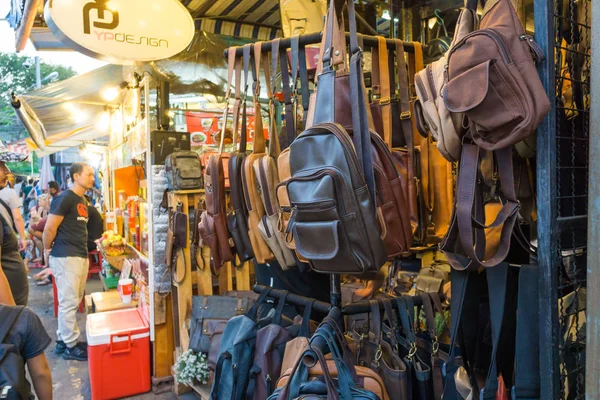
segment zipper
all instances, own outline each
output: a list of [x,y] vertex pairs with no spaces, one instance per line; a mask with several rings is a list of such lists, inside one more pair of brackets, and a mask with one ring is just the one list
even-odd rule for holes
[[290,219],[288,220],[288,224],[286,227],[285,233],[287,234],[291,233],[293,224],[294,224],[298,209],[295,205],[291,210]]
[[519,36],[520,40],[525,41],[528,45],[530,47],[530,51],[532,52],[534,60],[539,63],[544,61],[545,59],[545,55],[543,51],[540,47],[535,41],[533,36],[525,34],[523,34]]
[[433,97],[434,101],[437,97],[437,93],[431,64],[427,65],[426,70],[428,80]]
[[[260,177],[259,181],[262,181],[264,187],[267,188],[268,184],[266,170],[263,163],[264,159],[260,159],[258,163]],[[263,197],[265,205],[266,210],[268,215],[273,215],[275,212],[273,208],[273,205],[271,201],[270,194],[263,190]]]
[[419,90],[422,94],[422,99],[423,103],[428,101],[429,97],[422,80],[420,74],[416,73],[418,74],[415,74],[415,81],[419,89]]
[[[346,216],[346,210],[345,205],[348,200],[347,185],[344,179],[337,170],[330,166],[328,168],[320,170],[315,173],[312,173],[313,169],[301,172],[301,175],[290,178],[286,183],[286,189],[289,184],[295,181],[311,181],[325,176],[326,175],[330,176],[334,181],[335,194],[342,216]],[[295,207],[297,202],[293,202]],[[289,202],[292,202],[291,198]],[[342,192],[340,196],[340,191]]]
[[447,59],[450,60],[452,54],[469,39],[475,36],[479,35],[483,35],[488,37],[494,41],[499,49],[505,63],[510,65],[513,62],[507,49],[501,34],[500,34],[495,30],[491,28],[487,28],[475,31],[470,34],[466,35],[458,44],[451,49]]
[[246,165],[250,157],[246,157],[243,161],[242,168],[242,175],[241,173],[244,196],[244,197],[246,201],[246,207],[248,208],[248,212],[252,210],[252,205],[250,199],[250,197],[246,175],[244,172],[246,169]]
[[265,380],[267,392],[267,394],[269,397],[272,393],[272,379],[270,375],[268,374],[267,373]]
[[[296,218],[298,210],[317,210],[315,209],[322,210],[326,210],[336,205],[336,200],[322,200],[322,201],[307,203],[296,203],[291,209],[290,219],[288,220],[288,224],[286,228],[285,233],[291,233],[292,228]],[[315,204],[323,204],[328,206],[315,207]]]
[[233,365],[232,363],[233,380],[232,399],[237,399],[237,378],[238,372],[237,363],[234,363]]

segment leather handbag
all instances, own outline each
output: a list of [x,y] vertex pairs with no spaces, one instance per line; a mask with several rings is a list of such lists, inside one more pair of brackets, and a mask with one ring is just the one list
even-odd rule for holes
[[235,296],[192,296],[192,316],[190,324],[190,348],[196,352],[208,354],[209,366],[213,371],[217,361],[219,348],[222,334],[228,321],[235,316],[245,314],[255,302],[255,299],[247,297],[233,295]]
[[[336,321],[327,316],[311,337],[310,344],[293,368],[286,371],[277,383],[277,389],[268,400],[295,398],[299,396],[322,396],[313,398],[336,398],[335,390],[346,391],[345,385],[349,385],[350,392],[346,392],[341,398],[375,399],[389,400],[383,381],[375,372],[368,368],[354,365],[353,358]],[[317,337],[325,342],[331,353],[328,359],[324,357],[308,369],[303,359],[310,358],[315,361],[313,350],[322,351],[316,344]],[[325,386],[316,384],[332,378],[337,378],[338,388],[333,381],[328,392]],[[296,379],[297,374],[305,379]],[[320,391],[311,393],[311,389]],[[326,391],[321,391],[324,387]],[[355,395],[359,397],[351,397]]]
[[426,293],[441,293],[444,284],[450,281],[450,276],[451,266],[447,262],[439,261],[434,261],[429,265],[422,268],[419,272],[419,274],[416,279],[416,290],[417,294]]
[[305,306],[302,318],[301,326],[299,331],[298,336],[286,343],[284,355],[281,366],[281,373],[285,372],[294,367],[306,349],[309,344],[309,338],[311,334],[311,319],[313,304],[315,300],[314,300]]
[[330,5],[325,46],[327,50],[322,59],[323,71],[319,76],[314,122],[318,124],[304,131],[290,146],[290,164],[292,176],[285,184],[292,207],[292,212],[287,231],[292,233],[298,253],[310,262],[311,267],[318,272],[360,274],[376,272],[385,262],[387,255],[379,230],[372,228],[379,226],[375,205],[375,188],[369,130],[366,114],[366,104],[362,70],[362,52],[357,44],[354,4],[349,1],[348,6],[351,31],[351,78],[353,133],[352,141],[342,126],[334,123],[337,99],[343,98],[343,92],[338,92],[336,72],[332,67],[331,53],[334,12],[335,6]]
[[[427,65],[425,69],[415,74],[416,91],[421,112],[416,115],[420,120],[416,127],[422,127],[419,132],[425,137],[430,133],[437,144],[437,148],[443,157],[450,162],[459,161],[461,149],[461,140],[465,130],[463,126],[464,113],[452,113],[448,110],[440,93],[445,81],[445,69],[447,62],[447,52],[437,60]],[[477,0],[470,0],[460,14],[456,26],[454,37],[449,47],[453,48],[462,38],[476,29],[478,20],[476,12]]]
[[257,184],[256,173],[254,167],[254,163],[266,155],[265,139],[261,132],[263,132],[259,98],[260,94],[260,77],[261,63],[263,63],[265,68],[269,68],[267,55],[263,56],[261,52],[262,41],[254,44],[254,66],[253,70],[254,84],[254,109],[256,110],[255,121],[255,133],[253,147],[253,152],[245,158],[242,164],[242,178],[243,190],[248,211],[248,232],[255,257],[258,263],[263,264],[276,258],[259,231],[259,225],[265,215],[265,211]]
[[[231,247],[229,232],[227,224],[227,220],[225,184],[225,177],[223,163],[221,156],[223,150],[224,142],[223,139],[220,144],[219,152],[215,155],[209,156],[205,174],[205,194],[206,210],[202,215],[198,229],[203,240],[210,248],[213,261],[215,266],[215,270],[219,268],[226,262],[232,261],[235,257]],[[223,120],[227,122],[232,74],[235,67],[236,73],[236,87],[240,85],[241,67],[241,60],[236,60],[235,50],[229,58],[228,74],[229,84],[226,99],[226,104]],[[224,121],[222,129],[223,133],[226,128],[226,123]],[[236,99],[236,106],[239,110],[239,104]],[[240,92],[236,88],[236,94]],[[233,122],[237,126],[237,120]]]
[[[232,209],[228,213],[227,219],[229,231],[233,239],[235,246],[235,251],[241,263],[249,260],[254,257],[252,247],[248,233],[248,213],[243,190],[242,179],[242,165],[244,160],[247,155],[246,149],[247,141],[247,102],[248,74],[252,45],[248,44],[243,47],[244,90],[242,101],[241,130],[239,136],[237,127],[239,108],[234,103],[234,116],[233,135],[234,151],[231,153],[228,164],[228,171],[230,180]],[[239,97],[238,90],[239,86],[236,83],[236,104]],[[239,148],[236,148],[238,135],[240,138]]]
[[370,306],[370,328],[366,333],[362,333],[356,330],[351,330],[347,338],[350,347],[357,360],[357,365],[368,367],[377,373],[382,379],[385,385],[388,395],[391,400],[404,400],[408,399],[408,376],[407,367],[390,343],[383,341],[382,325],[383,321],[379,307],[380,302],[390,300],[386,299],[384,300],[369,300]]
[[466,36],[448,52],[447,81],[442,93],[447,107],[451,112],[464,112],[469,119],[469,133],[474,143],[486,150],[495,150],[505,148],[520,142],[531,134],[541,122],[550,108],[550,103],[539,77],[534,61],[542,61],[544,57],[543,53],[532,37],[526,34],[510,0],[494,0],[486,2],[479,29]]
[[[276,196],[277,186],[279,182],[276,160],[280,153],[279,141],[276,129],[276,122],[275,97],[277,69],[278,61],[281,56],[282,63],[282,76],[288,77],[287,72],[287,56],[285,52],[279,52],[279,39],[275,39],[272,43],[271,60],[271,74],[267,68],[264,69],[267,92],[270,100],[269,105],[269,145],[268,154],[254,162],[254,167],[258,187],[265,213],[259,224],[259,230],[281,267],[285,269],[296,265],[296,261],[292,252],[286,245],[284,237],[278,228],[280,214]],[[285,78],[284,87],[288,83]],[[289,84],[286,89],[289,93]],[[295,128],[292,124],[289,129]]]
[[[188,239],[188,231],[189,227],[188,222],[188,216],[183,211],[183,205],[180,201],[176,206],[175,211],[171,213],[169,221],[169,226],[167,230],[167,236],[165,254],[166,265],[173,270],[177,265],[177,260],[179,256],[179,252],[183,249],[187,247]],[[177,283],[181,283],[185,278],[185,272],[184,275],[180,280],[176,277],[173,278]]]

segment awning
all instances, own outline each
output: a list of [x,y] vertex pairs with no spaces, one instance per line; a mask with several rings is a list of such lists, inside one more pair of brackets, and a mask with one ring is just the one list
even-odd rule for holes
[[37,152],[40,157],[104,137],[108,135],[109,124],[105,122],[109,110],[117,108],[120,102],[118,95],[111,101],[104,100],[103,93],[106,88],[119,88],[124,81],[123,74],[123,66],[108,65],[91,72],[58,82],[16,97],[15,101],[20,107],[15,110],[29,132],[31,137],[26,142],[30,150]]

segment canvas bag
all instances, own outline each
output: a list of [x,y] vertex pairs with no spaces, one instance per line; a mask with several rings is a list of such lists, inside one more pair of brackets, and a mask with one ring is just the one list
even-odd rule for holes
[[167,178],[169,190],[191,190],[200,189],[203,183],[202,178],[202,170],[200,158],[196,152],[192,151],[178,151],[168,155],[165,160],[165,171]]

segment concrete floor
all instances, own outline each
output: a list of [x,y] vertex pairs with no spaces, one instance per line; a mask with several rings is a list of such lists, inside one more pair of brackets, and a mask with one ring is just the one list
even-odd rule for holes
[[[88,366],[87,362],[67,361],[54,354],[55,342],[53,342],[45,352],[52,372],[53,382],[53,395],[56,400],[83,400],[91,399]],[[30,287],[29,306],[41,319],[50,337],[56,341],[57,320],[54,318],[53,307],[52,285],[39,287],[34,280],[30,278]],[[169,392],[159,395],[149,393],[129,398],[131,399],[146,400],[154,399],[165,400],[178,399],[173,393]],[[88,281],[86,292],[88,294],[102,290],[102,285],[98,278],[94,277]],[[85,314],[78,313],[78,321],[84,342],[85,340]],[[30,277],[41,270],[33,268],[30,273]],[[187,399],[196,397],[192,395]]]

